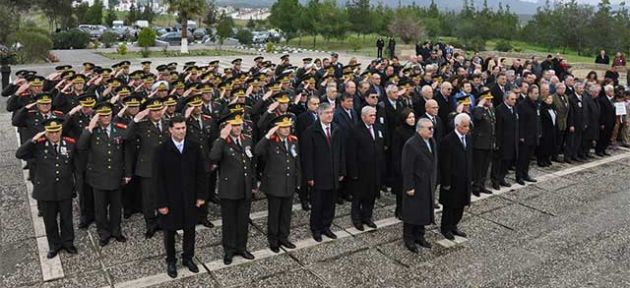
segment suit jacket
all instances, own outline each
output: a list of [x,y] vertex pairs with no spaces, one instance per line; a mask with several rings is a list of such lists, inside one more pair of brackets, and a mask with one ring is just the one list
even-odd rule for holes
[[466,143],[465,148],[455,131],[454,131],[445,136],[439,149],[441,184],[441,188],[439,202],[446,207],[458,208],[466,206],[470,204],[472,176],[472,139],[470,135],[465,135]]
[[605,125],[604,130],[608,130],[612,131],[615,124],[616,113],[614,105],[606,96],[598,98],[601,110],[599,122],[600,125]]
[[155,148],[169,138],[168,126],[165,120],[160,120],[161,122],[162,131],[160,132],[153,122],[149,120],[145,120],[140,122],[131,121],[127,129],[128,129],[125,139],[131,145],[137,145],[138,149],[129,149],[128,151],[132,152],[135,154],[125,158],[126,162],[125,176],[130,177],[133,175],[148,178],[152,177],[153,169],[153,154]]
[[569,106],[569,96],[565,94],[565,95],[561,96],[557,94],[552,95],[553,100],[553,104],[557,113],[557,124],[559,131],[566,131],[567,125],[567,119],[570,107]]
[[303,176],[306,181],[314,181],[313,189],[320,190],[332,190],[339,188],[339,177],[346,175],[345,145],[342,138],[342,131],[333,123],[331,123],[331,134],[329,142],[320,122],[319,121],[314,123],[304,131],[302,144],[303,148],[302,162]]
[[230,136],[227,139],[219,138],[215,141],[210,153],[210,160],[218,164],[219,168],[218,177],[219,181],[218,188],[219,186],[218,196],[220,199],[239,200],[243,199],[250,200],[254,184],[255,179],[254,166],[255,160],[253,159],[254,148],[250,137],[240,136],[241,148],[236,144]]
[[512,109],[512,113],[505,103],[503,103],[495,108],[496,125],[495,129],[496,137],[496,148],[499,152],[502,160],[512,160],[516,156],[519,138],[519,126],[518,124],[519,118],[514,107]]
[[201,150],[197,144],[185,139],[181,154],[171,139],[168,139],[161,144],[155,147],[153,157],[154,167],[153,176],[154,186],[156,190],[157,204],[157,208],[167,207],[170,211],[165,215],[160,215],[161,224],[163,229],[168,230],[177,230],[185,228],[194,227],[198,221],[198,209],[195,207],[197,199],[208,199],[208,178]]
[[496,83],[493,83],[493,84],[490,89],[490,90],[493,97],[492,103],[493,101],[493,106],[496,107],[502,103],[503,103],[504,99],[504,95],[509,91],[506,90],[507,86],[502,90],[500,86]]
[[[447,121],[450,117],[451,112],[455,111],[454,110],[451,105],[449,105],[448,99],[444,98],[444,96],[439,92],[435,94],[434,98],[438,103],[439,107],[438,114],[439,118],[443,121]],[[451,129],[446,127],[445,132],[450,132]]]
[[265,164],[263,175],[261,182],[261,190],[268,195],[278,197],[292,197],[301,182],[301,172],[298,140],[295,136],[291,135],[286,139],[288,150],[282,143],[278,136],[274,135],[268,140],[265,136],[256,144],[255,151],[256,156],[261,158]]
[[524,139],[524,143],[527,145],[533,146],[537,145],[541,134],[540,123],[540,111],[537,103],[528,99],[520,102],[517,106],[517,110],[519,117],[519,139]]
[[37,167],[34,171],[33,186],[33,198],[40,201],[59,201],[71,199],[74,193],[75,185],[74,162],[75,146],[75,142],[72,138],[64,137],[59,143],[59,151],[55,151],[51,142],[43,138],[37,142],[27,141],[16,150],[16,157],[23,160],[33,160]]
[[581,132],[585,130],[587,126],[588,121],[587,120],[587,112],[583,100],[579,99],[576,94],[569,97],[570,108],[567,119],[567,127],[575,127],[576,132]]
[[[437,184],[438,156],[438,151],[434,140],[430,138],[431,151],[427,146],[425,141],[416,133],[403,145],[402,156],[402,178],[403,182],[402,197],[402,218],[405,223],[417,225],[428,225],[435,222],[434,211],[433,207],[434,203],[434,191]],[[415,191],[414,196],[410,196],[405,192],[414,189]]]
[[308,111],[301,113],[297,118],[297,120],[295,126],[295,135],[299,138],[297,139],[301,139],[304,131],[313,123],[317,120],[317,116],[316,112],[313,112]]
[[[198,145],[202,153],[203,159],[207,161],[209,156],[210,150],[214,142],[218,136],[218,125],[213,117],[205,114],[201,114],[199,119],[192,118],[192,116],[188,118],[186,122],[187,128],[186,138],[191,140],[194,143]],[[205,166],[209,168],[209,164]]]
[[[400,126],[402,122],[401,121],[401,113],[404,108],[403,104],[396,100],[396,110],[393,106],[388,99],[387,99],[379,103],[379,104],[385,112],[385,126],[388,132],[391,131],[395,131],[396,127]],[[392,143],[392,138],[391,140],[392,134],[387,132],[386,141],[388,143]]]
[[347,171],[348,176],[351,181],[352,189],[356,192],[354,197],[364,197],[367,199],[374,197],[379,190],[381,185],[381,181],[382,167],[384,167],[384,135],[377,125],[371,125],[374,133],[374,138],[362,120],[350,130],[347,149]]
[[[445,128],[444,124],[442,120],[439,116],[435,116],[437,117],[434,117],[433,126],[434,124],[433,138],[437,147],[439,148],[440,143],[442,140],[444,136],[445,132]],[[432,119],[426,113],[419,117],[421,118]]]

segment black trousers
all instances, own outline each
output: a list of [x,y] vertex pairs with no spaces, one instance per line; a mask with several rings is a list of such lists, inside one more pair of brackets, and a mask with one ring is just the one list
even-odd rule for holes
[[508,168],[512,165],[513,161],[512,159],[504,159],[502,156],[500,151],[494,151],[492,155],[491,177],[492,183],[500,183],[504,181],[506,176],[508,172]]
[[217,175],[216,170],[208,173],[209,177],[209,195],[207,199],[202,199],[206,201],[205,202],[201,207],[196,208],[198,211],[199,221],[201,221],[207,218],[209,206],[209,200],[212,196],[216,196],[216,185]]
[[311,205],[310,224],[310,228],[313,233],[322,233],[327,230],[329,230],[335,215],[335,206],[336,192],[334,189],[328,190],[323,190],[313,189],[311,195]]
[[101,239],[107,239],[113,236],[114,237],[121,236],[121,209],[122,211],[121,193],[121,189],[110,190],[93,189],[95,201],[95,217],[98,234]]
[[529,172],[529,166],[531,153],[535,150],[536,145],[527,144],[523,142],[519,142],[519,149],[516,167],[516,179],[522,179],[527,177]]
[[133,176],[129,183],[125,184],[122,188],[122,204],[124,213],[130,215],[134,213],[141,212],[142,210],[142,195],[140,187],[139,182],[140,181],[137,176]]
[[416,241],[422,238],[424,238],[425,232],[425,226],[423,225],[416,225],[408,223],[404,222],[406,223],[403,223],[403,239],[405,243],[409,245],[413,245]]
[[595,151],[598,153],[604,153],[610,144],[611,140],[613,127],[605,127],[605,129],[600,129],[599,138],[597,142],[595,147]]
[[156,228],[157,226],[156,201],[155,203],[156,198],[153,179],[145,177],[139,177],[142,195],[142,209],[146,224],[147,229],[152,228]]
[[376,195],[379,191],[380,187],[372,187],[371,191],[367,191],[365,190],[359,191],[353,187],[353,196],[351,208],[351,218],[353,222],[361,223],[372,219]]
[[251,205],[251,200],[244,199],[236,200],[221,199],[222,233],[222,245],[226,254],[231,253],[231,254],[244,252],[247,248],[248,234],[249,216]]
[[[72,217],[72,199],[65,199],[67,200],[55,201],[38,201],[42,208],[43,218],[48,242],[50,250],[57,250],[63,247],[68,247],[73,246],[74,236]],[[59,216],[59,224],[57,221],[57,216]]]
[[440,228],[442,232],[452,231],[456,229],[458,224],[461,220],[463,216],[464,207],[454,207],[444,206],[443,208],[441,224],[441,228]]
[[303,181],[302,185],[300,189],[298,189],[298,195],[301,202],[302,203],[310,203],[311,194],[311,190],[310,186],[305,182],[307,181]]
[[565,152],[565,159],[574,158],[575,158],[579,155],[582,155],[582,133],[581,129],[579,132],[577,129],[573,133],[569,132],[567,135],[566,145]]
[[[193,227],[183,228],[183,252],[182,256],[183,260],[192,260],[194,253],[195,235],[196,231],[194,225]],[[164,233],[164,246],[166,251],[167,257],[166,259],[167,263],[173,263],[177,261],[175,254],[175,237],[176,231],[172,230],[165,230]]]
[[492,158],[493,151],[489,149],[473,149],[473,190],[478,191],[485,187],[486,182],[487,178],[488,172]]
[[560,154],[566,155],[566,151],[567,139],[568,131],[559,131],[556,135],[556,148],[555,153],[552,154],[552,157],[556,157]]
[[287,241],[289,236],[292,208],[292,197],[279,197],[267,195],[268,203],[268,221],[267,225],[268,237],[268,242],[271,247],[279,247],[279,241]]
[[79,187],[79,199],[80,213],[81,223],[90,223],[95,220],[95,209],[94,205],[95,201],[92,187],[85,181],[85,177],[84,173],[77,173],[78,176],[76,185]]
[[377,47],[377,58],[383,58],[383,47]]

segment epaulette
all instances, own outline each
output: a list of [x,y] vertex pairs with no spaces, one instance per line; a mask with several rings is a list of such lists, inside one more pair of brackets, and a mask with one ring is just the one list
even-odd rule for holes
[[27,111],[29,112],[27,113],[36,113],[39,111],[35,109],[31,109]]
[[270,137],[270,141],[280,142],[280,141],[279,137],[275,134]]
[[127,129],[127,125],[126,125],[122,123],[116,123],[115,126],[117,128],[123,129]]
[[68,137],[63,137],[64,140],[69,143],[75,144],[76,142],[74,138]]
[[289,135],[288,138],[290,142],[297,142],[298,140],[298,138],[294,135]]
[[61,111],[55,110],[53,111],[52,112],[52,113],[58,116],[64,116],[64,113]]
[[202,113],[202,118],[207,119],[212,119],[213,117],[209,115],[203,114]]
[[36,143],[42,143],[48,140],[44,137],[42,137],[36,141],[38,142]]

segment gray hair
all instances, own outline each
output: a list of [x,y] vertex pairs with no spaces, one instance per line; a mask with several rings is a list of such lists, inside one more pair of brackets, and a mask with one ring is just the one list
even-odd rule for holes
[[376,108],[375,108],[371,106],[368,105],[364,106],[361,110],[361,116],[365,116],[366,115],[372,111],[376,111]]
[[328,103],[326,102],[322,102],[324,103],[320,103],[317,110],[318,115],[320,115],[324,112],[329,109],[332,109],[332,106]]
[[422,94],[430,92],[432,95],[433,91],[433,88],[429,85],[424,85],[423,87],[422,85],[421,92]]
[[394,91],[395,88],[397,91],[397,86],[393,84],[391,84],[387,86],[385,91],[386,91],[387,94],[389,94]]
[[327,85],[326,88],[326,92],[330,92],[333,88],[336,90],[337,90],[337,88],[336,84],[330,84],[332,85]]
[[416,124],[416,131],[420,131],[422,128],[427,127],[427,126],[429,123],[432,124],[432,121],[427,118],[420,118]]
[[469,122],[470,124],[471,119],[469,115],[465,113],[460,113],[456,115],[454,119],[455,126],[459,126],[465,121]]
[[614,87],[611,85],[609,84],[604,86],[604,90],[605,92],[609,92],[614,91]]

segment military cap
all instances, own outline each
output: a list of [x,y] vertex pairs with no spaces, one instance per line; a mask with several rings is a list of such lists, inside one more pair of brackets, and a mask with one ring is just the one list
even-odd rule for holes
[[151,84],[155,82],[155,76],[153,74],[147,73],[142,78],[143,81],[148,84]]
[[273,98],[273,99],[281,104],[285,104],[289,103],[290,100],[287,92],[285,91],[281,91],[276,93],[272,96]]
[[95,113],[100,116],[107,116],[112,114],[113,108],[113,104],[108,101],[102,101],[98,103],[97,103],[95,107],[94,108]]
[[43,121],[42,124],[43,125],[46,132],[58,132],[62,130],[63,124],[63,120],[56,118],[48,118]]
[[85,62],[83,63],[83,67],[84,67],[88,69],[92,69],[96,66],[93,63],[89,62]]
[[333,52],[329,55],[332,57],[334,57],[338,58],[339,55],[337,54],[339,53]]
[[39,87],[43,86],[45,79],[44,77],[40,76],[33,75],[29,80],[29,84],[34,87]]
[[227,106],[228,111],[231,112],[236,112],[241,111],[239,112],[244,112],[246,105],[241,103],[232,103]]
[[186,104],[191,107],[198,107],[202,105],[203,103],[202,99],[200,96],[196,95],[192,95],[186,98]]
[[[493,98],[493,96],[490,89],[484,91],[483,90],[479,96],[480,99],[492,100]],[[484,87],[484,88],[488,89],[485,87]]]
[[124,68],[128,68],[131,64],[131,62],[126,60],[122,61],[119,64],[120,67]]
[[[107,78],[109,78],[111,76],[112,70],[109,68],[104,68],[100,69],[99,73],[100,73],[102,77]],[[96,71],[96,68],[95,69]]]
[[471,100],[469,96],[470,95],[461,94],[456,97],[457,105],[461,105],[461,104],[465,105],[469,105],[471,104]]
[[127,96],[131,94],[131,90],[133,90],[128,87],[129,86],[124,85],[118,86],[115,90],[115,92],[121,96]]
[[119,86],[124,85],[123,80],[122,80],[118,78],[109,78],[111,79],[107,80],[107,84],[109,84],[114,88],[121,87]]
[[152,91],[168,91],[169,89],[169,85],[167,81],[161,80],[163,81],[158,81],[153,84],[152,87]]
[[282,56],[279,58],[282,60],[288,60],[290,55],[288,54],[286,54]]
[[255,62],[261,61],[265,58],[262,56],[258,56],[253,59]]
[[185,88],[185,81],[182,79],[178,79],[178,80],[173,83],[175,84],[173,84],[176,89],[181,89]]
[[212,60],[214,61],[210,61],[209,64],[211,66],[216,66],[219,62],[219,60]]
[[82,107],[94,107],[94,106],[96,103],[96,95],[93,93],[85,93],[80,96],[77,99]]
[[155,111],[163,109],[163,107],[164,107],[162,102],[161,99],[156,98],[152,98],[150,99],[149,99],[142,104],[142,109],[148,109],[152,111]]
[[19,70],[15,72],[15,76],[18,76],[23,77],[28,74],[29,71],[27,70]]
[[184,70],[187,72],[193,73],[197,73],[199,71],[199,67],[193,65],[191,66],[187,66]]
[[147,66],[153,63],[150,61],[143,61],[141,63],[143,66]]
[[52,98],[51,94],[47,93],[40,93],[34,96],[36,97],[34,98],[37,104],[51,104],[52,102]]
[[157,71],[160,72],[165,72],[169,70],[167,65],[158,65],[156,68]]
[[222,123],[227,123],[233,125],[239,125],[243,124],[243,112],[241,111],[235,111],[227,114],[220,119],[221,124]]
[[177,68],[177,64],[176,62],[173,62],[169,63],[166,65],[169,70],[176,70]]
[[197,85],[197,89],[202,93],[209,93],[213,92],[213,88],[211,84],[209,83],[200,83]]
[[72,69],[72,66],[70,65],[59,65],[55,67],[55,70],[58,71],[63,71]]
[[129,74],[130,79],[137,80],[138,80],[142,79],[145,73],[144,71],[140,70],[136,70]]
[[291,127],[293,126],[293,122],[291,117],[289,115],[285,114],[283,115],[281,115],[274,118],[272,122],[273,122],[275,126],[277,126],[281,128]]
[[163,104],[167,106],[172,106],[176,105],[178,101],[177,102],[178,98],[174,95],[171,95],[164,98]]
[[128,107],[139,107],[143,102],[144,100],[143,96],[139,93],[135,92],[123,99],[123,103]]
[[236,88],[231,91],[232,96],[235,96],[241,98],[241,97],[245,97],[245,90],[242,88]]
[[74,84],[85,84],[87,77],[85,75],[81,74],[75,74],[71,79],[71,80],[73,83]]
[[402,77],[398,83],[398,86],[401,87],[408,88],[412,86],[412,84],[410,80],[406,77]]
[[63,72],[62,72],[60,76],[63,79],[69,79],[73,77],[76,73],[75,71],[71,70],[67,70]]
[[241,64],[242,60],[241,58],[237,58],[231,61],[231,63],[235,65]]
[[301,60],[305,63],[310,63],[312,60],[312,58],[308,57],[304,58]]

